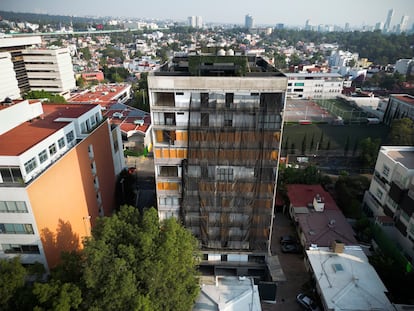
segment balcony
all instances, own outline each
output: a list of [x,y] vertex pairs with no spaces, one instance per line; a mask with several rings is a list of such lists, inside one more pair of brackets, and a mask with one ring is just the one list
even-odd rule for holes
[[400,185],[393,181],[391,184],[390,190],[389,191],[389,195],[396,203],[400,203],[404,195],[407,191],[403,189]]

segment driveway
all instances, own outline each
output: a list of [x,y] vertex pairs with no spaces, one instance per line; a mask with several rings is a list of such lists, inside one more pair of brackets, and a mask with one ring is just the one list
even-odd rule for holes
[[303,310],[296,301],[297,294],[303,290],[303,285],[307,283],[310,279],[310,274],[305,269],[304,262],[304,258],[302,254],[286,254],[281,252],[279,239],[283,235],[295,235],[295,229],[287,215],[276,213],[271,248],[273,255],[277,255],[286,278],[286,282],[278,282],[276,304],[272,304],[262,303],[262,307],[263,311],[298,311]]

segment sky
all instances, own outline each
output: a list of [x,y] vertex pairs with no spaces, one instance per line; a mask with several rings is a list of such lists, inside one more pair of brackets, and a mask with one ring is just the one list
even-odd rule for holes
[[283,0],[155,0],[150,1],[130,0],[40,0],[0,0],[0,10],[19,12],[39,13],[80,16],[104,16],[167,19],[182,21],[193,15],[202,16],[204,22],[243,24],[246,13],[252,15],[256,25],[274,25],[281,22],[287,25],[304,25],[308,18],[312,25],[327,24],[343,26],[348,22],[352,26],[374,25],[380,21],[385,21],[389,9],[394,9],[393,25],[400,22],[402,15],[408,15],[410,28],[414,20],[414,0]]

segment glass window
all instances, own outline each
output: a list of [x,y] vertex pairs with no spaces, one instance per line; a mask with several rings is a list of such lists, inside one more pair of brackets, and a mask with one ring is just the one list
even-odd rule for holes
[[5,213],[26,213],[28,212],[26,204],[24,201],[0,201],[0,212]]
[[63,149],[61,148],[65,147],[65,141],[64,137],[63,137],[59,139],[58,142],[59,149]]
[[34,233],[33,228],[31,224],[19,224],[7,223],[3,223],[5,224],[0,224],[0,234],[32,234]]
[[54,143],[48,147],[50,155],[51,156],[52,156],[57,153],[56,144]]
[[35,158],[33,158],[31,159],[24,164],[25,170],[27,174],[31,172],[37,167],[37,163]]
[[388,166],[384,165],[383,168],[383,175],[387,177],[389,176],[390,168]]
[[48,155],[46,150],[44,150],[40,152],[38,156],[39,158],[40,163],[43,163],[48,159]]
[[72,142],[74,139],[74,135],[73,131],[71,131],[67,134],[66,135],[66,139],[68,143]]
[[217,180],[220,181],[233,181],[233,169],[231,168],[217,168]]

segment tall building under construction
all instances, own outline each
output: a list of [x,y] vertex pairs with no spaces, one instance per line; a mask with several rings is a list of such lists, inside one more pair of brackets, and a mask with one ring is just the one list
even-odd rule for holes
[[148,79],[150,104],[153,127],[154,158],[157,188],[157,200],[160,219],[175,217],[182,219],[184,224],[200,240],[203,256],[202,265],[214,267],[214,272],[219,274],[221,269],[233,270],[238,275],[252,274],[245,270],[264,264],[264,258],[268,252],[273,221],[273,210],[276,188],[277,171],[283,121],[282,116],[288,79],[262,58],[254,56],[179,55],[173,58],[172,62],[160,71],[152,73]]

